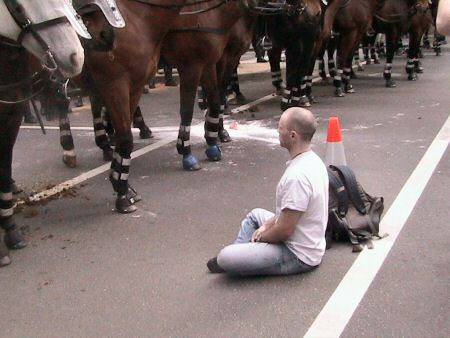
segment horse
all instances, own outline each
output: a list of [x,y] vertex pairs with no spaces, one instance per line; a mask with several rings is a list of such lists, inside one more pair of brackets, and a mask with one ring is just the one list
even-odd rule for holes
[[409,33],[409,38],[408,59],[406,67],[406,71],[408,75],[408,80],[413,81],[417,80],[417,73],[424,72],[418,59],[421,39],[425,31],[430,25],[432,21],[428,0],[386,0],[382,7],[377,10],[374,15],[374,23],[373,28],[378,32],[386,34],[386,62],[384,70],[385,85],[390,88],[396,86],[395,82],[392,80],[391,75],[392,62],[399,38],[405,33]]
[[362,0],[358,1],[350,0],[342,0],[333,2],[330,6],[329,18],[326,22],[324,29],[325,42],[331,34],[331,29],[339,34],[337,41],[337,69],[333,81],[335,88],[335,96],[342,97],[347,93],[353,93],[354,89],[350,82],[352,70],[352,63],[355,52],[359,47],[360,42],[364,34],[371,31],[373,16],[373,12],[382,6],[382,3],[386,0]]
[[[208,110],[205,123],[205,137],[207,145],[206,156],[213,161],[221,160],[221,151],[217,143],[218,137],[223,141],[229,141],[229,135],[223,128],[223,113],[225,102],[224,90],[226,85],[224,79],[227,62],[224,58],[226,48],[230,39],[233,28],[237,21],[244,17],[247,11],[244,1],[239,0],[226,3],[213,10],[196,15],[188,16],[179,16],[174,26],[164,40],[162,54],[167,61],[178,69],[180,80],[180,112],[181,120],[177,144],[177,151],[184,157],[182,162],[184,170],[199,170],[200,166],[198,161],[191,151],[189,131],[192,119],[196,91],[200,83],[205,93]],[[228,55],[230,55],[232,51],[228,50]]]
[[[110,181],[117,195],[115,207],[119,213],[128,213],[136,211],[133,189],[130,189],[128,181],[131,162],[131,154],[133,147],[131,128],[131,122],[144,86],[150,77],[155,74],[162,45],[165,37],[174,24],[182,8],[185,14],[194,14],[211,10],[231,2],[240,1],[247,6],[256,7],[256,0],[132,0],[118,0],[118,5],[127,23],[126,27],[120,30],[113,28],[105,30],[96,13],[92,13],[87,16],[83,16],[90,32],[96,32],[102,35],[112,31],[114,38],[114,49],[108,52],[100,52],[86,47],[87,63],[102,99],[110,115],[116,135],[116,144],[111,165]],[[215,131],[208,135],[208,140],[211,144],[212,156],[218,158],[220,153],[213,135]],[[217,129],[215,119],[213,123],[208,122],[208,130]],[[189,12],[189,7],[198,8],[198,4],[202,8]],[[217,115],[218,109],[214,108],[213,114]]]
[[[36,93],[29,93],[29,88],[39,86],[49,78],[48,72],[52,78],[59,77],[71,77],[81,72],[84,59],[83,49],[77,36],[77,32],[88,38],[89,34],[82,22],[78,20],[73,8],[64,0],[49,0],[44,2],[15,0],[5,0],[0,2],[0,34],[2,38],[0,45],[0,90],[1,94],[0,105],[0,225],[5,231],[4,238],[0,245],[0,266],[8,265],[11,261],[8,255],[8,249],[23,249],[27,244],[14,219],[12,189],[12,161],[13,149],[21,123],[24,103]],[[25,49],[35,55],[42,62],[43,72],[29,76]]]
[[312,86],[312,76],[311,63],[314,63],[315,57],[314,53],[316,40],[318,39],[321,28],[322,15],[321,0],[307,0],[297,1],[287,1],[292,7],[291,11],[279,15],[269,16],[267,19],[267,27],[268,35],[272,42],[272,47],[268,52],[273,84],[279,93],[282,89],[282,82],[280,65],[282,49],[285,49],[286,59],[286,87],[284,89],[280,105],[281,109],[284,110],[292,106],[310,106],[307,87]]

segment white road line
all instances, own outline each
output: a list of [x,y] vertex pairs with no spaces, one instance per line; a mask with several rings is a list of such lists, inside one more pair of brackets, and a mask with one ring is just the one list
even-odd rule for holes
[[339,337],[342,333],[379,270],[411,213],[448,146],[450,139],[450,114],[443,126],[414,170],[381,222],[380,227],[383,231],[389,233],[388,237],[374,243],[376,248],[370,250],[364,249],[359,255],[334,292],[305,335],[305,337]]
[[[82,174],[74,178],[57,185],[50,189],[43,191],[31,196],[29,199],[32,202],[37,202],[46,199],[64,191],[89,179],[98,175],[102,174],[110,169],[110,163],[107,163],[96,168]],[[131,155],[132,159],[137,158],[151,151],[159,148],[166,145],[171,142],[175,141],[176,133],[172,133],[167,135],[166,135],[160,140],[150,145],[144,147],[135,151]]]

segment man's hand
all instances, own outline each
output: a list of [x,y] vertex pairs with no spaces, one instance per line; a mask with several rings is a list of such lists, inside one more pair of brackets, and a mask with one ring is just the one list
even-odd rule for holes
[[251,242],[262,242],[262,237],[263,233],[266,229],[265,223],[253,233],[252,237]]

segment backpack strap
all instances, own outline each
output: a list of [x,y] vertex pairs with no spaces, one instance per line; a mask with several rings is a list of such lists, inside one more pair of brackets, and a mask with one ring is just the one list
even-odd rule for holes
[[328,167],[327,166],[327,170],[329,179],[329,183],[337,198],[338,206],[338,211],[339,213],[342,217],[346,215],[348,211],[348,206],[349,200],[345,185],[342,181],[335,173],[330,167],[332,166]]
[[348,192],[349,197],[353,204],[360,214],[366,214],[367,212],[365,205],[361,197],[360,192],[358,188],[357,181],[353,171],[350,167],[341,165],[339,166],[330,165],[330,167],[338,172]]

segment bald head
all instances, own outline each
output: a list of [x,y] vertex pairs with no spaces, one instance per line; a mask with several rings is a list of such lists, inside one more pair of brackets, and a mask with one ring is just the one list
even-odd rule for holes
[[298,107],[293,107],[288,109],[282,114],[281,119],[285,119],[284,121],[286,126],[289,126],[289,129],[294,131],[298,133],[303,141],[310,142],[317,128],[317,122],[312,112],[306,109]]

